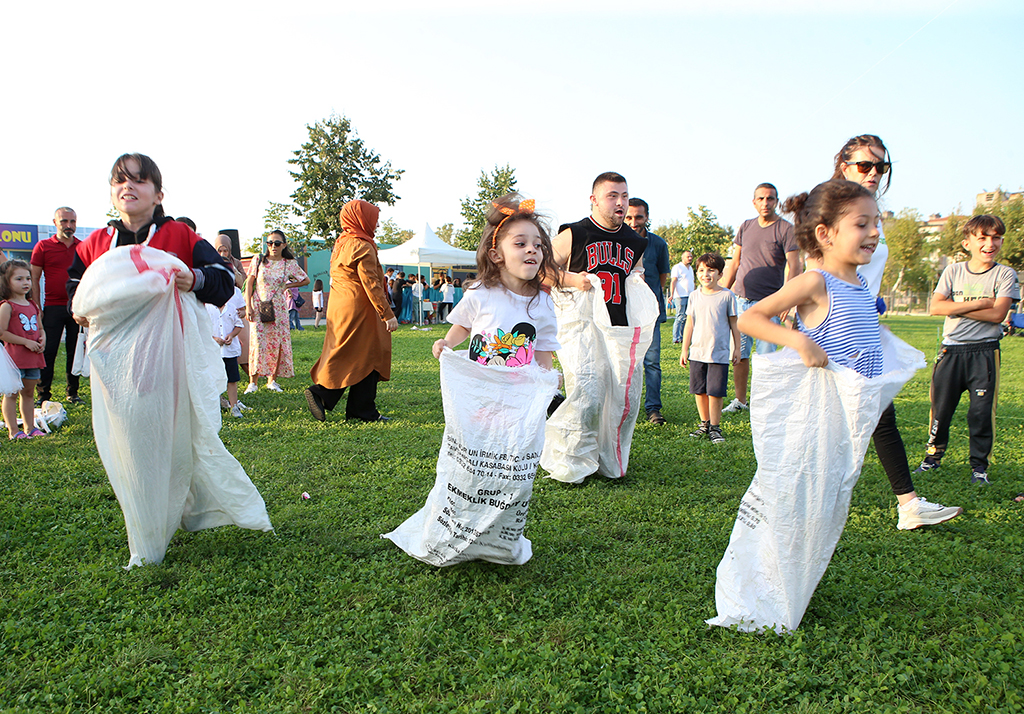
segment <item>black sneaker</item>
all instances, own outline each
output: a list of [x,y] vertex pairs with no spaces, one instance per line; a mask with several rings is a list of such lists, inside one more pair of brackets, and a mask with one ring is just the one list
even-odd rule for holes
[[916,474],[926,472],[940,467],[940,463],[938,460],[934,460],[930,457],[926,457],[921,463],[913,472]]
[[304,393],[310,413],[317,421],[324,422],[326,417],[325,410],[323,403],[319,396],[312,392],[308,387],[304,392]]
[[979,486],[987,486],[991,485],[986,472],[982,471],[978,471],[974,470],[972,474],[971,479],[971,484]]
[[725,439],[720,430],[720,426],[709,426],[708,431],[709,440],[710,440],[712,444],[720,444],[725,443]]
[[703,438],[707,436],[709,432],[710,427],[710,423],[707,421],[702,421],[698,427],[688,435],[694,438]]
[[69,395],[68,398],[69,403],[78,406],[84,405],[84,401],[76,394],[74,395]]

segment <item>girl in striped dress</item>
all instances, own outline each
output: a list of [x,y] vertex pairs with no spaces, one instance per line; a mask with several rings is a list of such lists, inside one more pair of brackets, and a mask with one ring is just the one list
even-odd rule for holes
[[[795,235],[810,264],[820,266],[791,280],[778,292],[760,301],[739,318],[739,330],[753,337],[792,347],[807,367],[824,367],[829,360],[850,368],[869,379],[882,374],[882,348],[875,294],[857,268],[869,264],[880,243],[879,213],[873,192],[862,184],[841,179],[834,179],[785,201],[783,211],[794,214]],[[894,488],[899,504],[899,529],[908,530],[944,522],[960,514],[961,508],[933,504],[917,496],[907,472],[906,480],[910,487]],[[785,312],[797,307],[798,332],[771,323],[771,317]]]

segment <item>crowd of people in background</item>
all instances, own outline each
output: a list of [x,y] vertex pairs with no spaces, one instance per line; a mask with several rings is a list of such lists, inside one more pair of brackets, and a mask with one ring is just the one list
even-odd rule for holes
[[[661,329],[671,304],[675,312],[671,333],[697,405],[699,424],[688,436],[724,444],[723,415],[745,413],[758,395],[749,395],[751,354],[771,354],[780,344],[794,346],[809,366],[841,362],[870,377],[879,365],[865,366],[885,303],[877,299],[888,252],[876,203],[891,182],[892,161],[880,138],[865,134],[848,141],[836,156],[833,177],[784,207],[795,215],[796,227],[779,214],[779,191],[769,182],[756,185],[752,200],[757,215],[739,226],[729,257],[683,250],[673,266],[667,241],[650,230],[651,207],[629,193],[624,176],[602,173],[592,185],[590,216],[563,226],[551,239],[521,197],[499,200],[478,251],[478,270],[466,282],[447,274],[432,279],[381,266],[373,238],[380,210],[365,201],[348,202],[339,215],[340,232],[331,253],[329,289],[317,278],[311,293],[314,329],[326,324],[323,346],[304,394],[311,416],[323,422],[348,390],[345,418],[367,422],[388,421],[376,405],[378,383],[391,379],[391,338],[400,324],[451,322],[447,337],[434,343],[435,356],[479,331],[503,335],[514,326],[488,322],[499,295],[528,296],[532,305],[542,293],[545,312],[552,310],[548,293],[584,294],[599,286],[611,328],[632,328],[628,278],[641,275],[658,305],[649,343],[636,334],[632,347],[641,346],[643,379],[645,420],[658,428],[669,422],[661,397]],[[81,405],[79,372],[71,369],[89,323],[74,311],[75,292],[91,265],[116,246],[144,246],[169,252],[186,266],[167,280],[207,305],[227,384],[224,406],[236,418],[247,408],[239,399],[240,364],[249,376],[244,395],[257,392],[261,375],[269,391],[284,392],[278,380],[295,376],[290,331],[302,330],[300,289],[311,283],[279,229],[271,232],[245,271],[226,234],[202,241],[188,220],[164,216],[160,173],[150,158],[132,153],[119,158],[110,177],[112,201],[121,216],[83,242],[75,238],[77,215],[66,205],[54,211],[55,235],[37,243],[29,264],[5,258],[0,269],[0,339],[20,373],[23,388],[2,401],[9,438],[21,441],[43,435],[32,427],[34,407],[53,398],[53,377],[62,336],[65,344],[65,399],[71,405]],[[947,447],[950,420],[964,390],[969,393],[971,483],[987,486],[999,365],[1000,324],[1019,297],[1016,272],[997,261],[1006,227],[994,216],[977,216],[966,224],[963,245],[971,259],[945,268],[932,296],[931,313],[945,316],[943,344],[932,378],[932,412],[927,453],[914,474],[939,469]],[[892,403],[883,412],[874,434],[874,446],[899,504],[899,529],[944,523],[962,509],[928,502],[915,489]],[[580,442],[603,440],[598,413],[612,392],[589,392],[567,373],[565,394],[552,402],[551,414],[579,413]],[[567,347],[552,321],[546,333],[525,335],[541,367],[552,369],[551,352]],[[544,465],[554,477],[578,483],[578,474],[559,474],[564,453]],[[845,324],[836,323],[838,294],[853,310]],[[859,337],[851,343],[832,339],[856,322]],[[636,405],[628,399],[618,427],[636,420]],[[617,376],[621,390],[633,389],[632,372]],[[585,359],[571,368],[580,373],[599,368]],[[729,366],[733,371],[733,399],[727,403]],[[469,351],[490,358],[474,338]],[[507,314],[525,309],[516,297]],[[858,210],[858,225],[843,223]]]

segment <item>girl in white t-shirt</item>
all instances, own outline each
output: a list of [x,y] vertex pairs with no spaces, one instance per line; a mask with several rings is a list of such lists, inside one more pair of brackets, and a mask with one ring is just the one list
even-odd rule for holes
[[493,203],[477,254],[478,278],[466,288],[462,299],[448,317],[451,327],[445,337],[434,342],[433,355],[439,358],[445,347],[453,349],[471,336],[469,358],[480,363],[518,367],[534,362],[547,370],[553,367],[553,352],[560,348],[557,338],[557,325],[551,296],[542,289],[541,279],[544,274],[555,274],[550,237],[543,219],[533,212],[534,202],[513,193],[502,197]]

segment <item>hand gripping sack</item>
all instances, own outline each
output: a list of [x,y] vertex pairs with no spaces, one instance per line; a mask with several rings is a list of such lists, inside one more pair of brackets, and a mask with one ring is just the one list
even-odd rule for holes
[[93,425],[98,451],[123,512],[131,555],[128,567],[161,562],[176,528],[194,531],[229,524],[265,532],[272,529],[262,498],[242,468],[218,438],[221,421],[218,397],[225,387],[226,377],[212,331],[208,313],[191,292],[181,293],[174,286],[172,269],[188,270],[182,262],[168,253],[141,245],[112,248],[86,270],[73,301],[74,313],[90,319],[89,354],[92,378]]
[[566,399],[547,421],[542,466],[551,478],[568,483],[580,483],[588,476],[597,472],[609,478],[621,478],[626,474],[632,437],[641,400],[643,377],[643,360],[656,328],[659,310],[656,298],[639,273],[631,273],[625,281],[628,326],[611,326],[599,278],[591,274],[592,290],[552,290],[552,296],[558,321],[558,340],[563,347],[556,353],[564,373]]
[[440,366],[445,428],[437,464],[435,483],[423,507],[393,531],[382,535],[419,560],[438,566],[450,565],[471,560],[482,560],[502,564],[524,564],[532,555],[532,544],[523,534],[544,435],[545,411],[558,386],[558,373],[532,364],[523,367],[485,366],[469,360],[466,352],[443,351]]
[[788,631],[797,628],[816,588],[829,563],[847,520],[852,491],[859,477],[867,446],[882,412],[925,361],[922,353],[883,330],[884,367],[882,376],[870,379],[830,361],[826,368],[806,368],[792,349],[753,357],[753,378],[750,420],[757,465],[756,475],[742,500],[725,555],[717,568],[716,593],[717,617],[707,620],[708,624],[726,627],[736,625],[740,631]]

